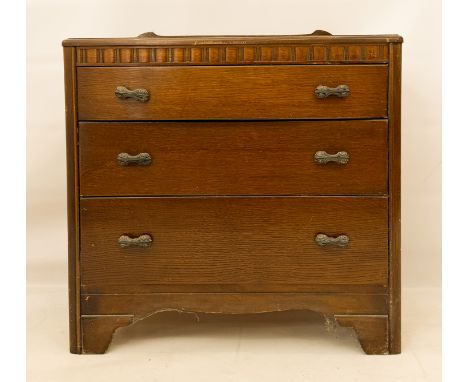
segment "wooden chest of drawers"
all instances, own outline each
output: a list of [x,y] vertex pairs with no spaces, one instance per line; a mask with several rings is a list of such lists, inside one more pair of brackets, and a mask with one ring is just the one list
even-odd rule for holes
[[115,330],[159,311],[170,310],[219,313],[251,313],[308,308],[335,320],[338,324],[354,328],[366,354],[400,353],[400,127],[401,37],[394,35],[368,36],[332,36],[320,31],[310,35],[290,36],[243,36],[165,37],[149,34],[127,39],[70,39],[64,41],[67,136],[70,325],[70,347],[72,353],[104,353]]

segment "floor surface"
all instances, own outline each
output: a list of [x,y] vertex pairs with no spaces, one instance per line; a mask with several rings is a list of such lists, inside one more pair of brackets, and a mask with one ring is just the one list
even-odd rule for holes
[[226,382],[235,381],[271,381],[292,382],[296,381],[345,382],[352,381],[367,382],[406,381],[410,382],[429,381],[440,381],[441,368],[440,305],[440,289],[403,289],[402,354],[389,356],[368,356],[364,354],[350,329],[327,330],[323,318],[311,312],[303,311],[280,312],[255,315],[216,315],[163,312],[118,331],[106,355],[73,355],[68,352],[67,301],[66,286],[40,286],[28,285],[28,320],[27,357],[29,382],[66,382],[131,381],[137,382],[154,381]]

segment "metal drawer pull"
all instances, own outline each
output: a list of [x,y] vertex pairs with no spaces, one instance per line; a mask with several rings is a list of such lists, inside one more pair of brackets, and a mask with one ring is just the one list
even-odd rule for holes
[[124,86],[117,86],[116,90],[115,91],[115,95],[119,98],[124,99],[131,98],[141,102],[147,102],[149,99],[149,94],[148,90],[144,89],[139,89],[131,90],[127,88]]
[[336,87],[335,88],[322,85],[320,85],[316,87],[315,92],[316,97],[321,99],[329,97],[331,95],[341,98],[345,98],[346,97],[350,94],[350,90],[348,86],[346,85],[340,85]]
[[150,235],[146,234],[143,234],[138,237],[134,238],[128,237],[130,236],[124,235],[120,236],[118,240],[119,245],[123,248],[126,248],[134,246],[137,247],[150,247],[152,243],[152,239]]
[[127,153],[122,153],[118,154],[117,159],[118,163],[122,166],[134,165],[145,166],[149,165],[152,163],[152,159],[149,153],[140,153],[136,155],[131,155]]
[[326,164],[330,162],[335,162],[343,165],[348,163],[349,161],[349,154],[345,151],[340,151],[335,154],[328,154],[327,152],[323,151],[317,151],[315,154],[314,159],[315,157],[315,162],[319,164]]
[[347,246],[349,242],[349,237],[346,235],[340,235],[336,238],[328,236],[329,235],[323,234],[317,234],[315,238],[316,243],[320,246],[337,245],[335,246],[343,247]]

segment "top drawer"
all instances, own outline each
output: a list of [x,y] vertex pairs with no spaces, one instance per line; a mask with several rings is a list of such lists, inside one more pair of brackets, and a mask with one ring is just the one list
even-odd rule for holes
[[[341,118],[378,118],[387,116],[387,65],[317,65],[313,66],[256,66],[242,67],[238,66],[220,67],[209,66],[199,67],[123,67],[119,68],[103,67],[77,67],[78,91],[78,114],[80,120],[183,120],[206,119],[318,119]],[[327,86],[333,93],[321,99],[315,92],[318,86]],[[121,86],[131,91],[120,91],[121,98],[116,95],[116,89]],[[134,89],[144,89],[148,92],[135,93]],[[345,89],[344,84],[350,90],[347,95]]]

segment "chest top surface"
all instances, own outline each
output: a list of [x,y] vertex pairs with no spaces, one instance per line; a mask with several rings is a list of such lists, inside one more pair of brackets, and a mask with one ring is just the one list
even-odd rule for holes
[[387,63],[389,59],[389,43],[402,43],[402,37],[398,35],[332,35],[322,31],[317,31],[311,34],[300,35],[192,36],[159,36],[152,33],[145,33],[137,37],[127,38],[71,38],[63,41],[63,47],[77,47],[77,66],[84,66],[167,65],[231,65],[292,64],[335,63],[339,62],[352,63]]

